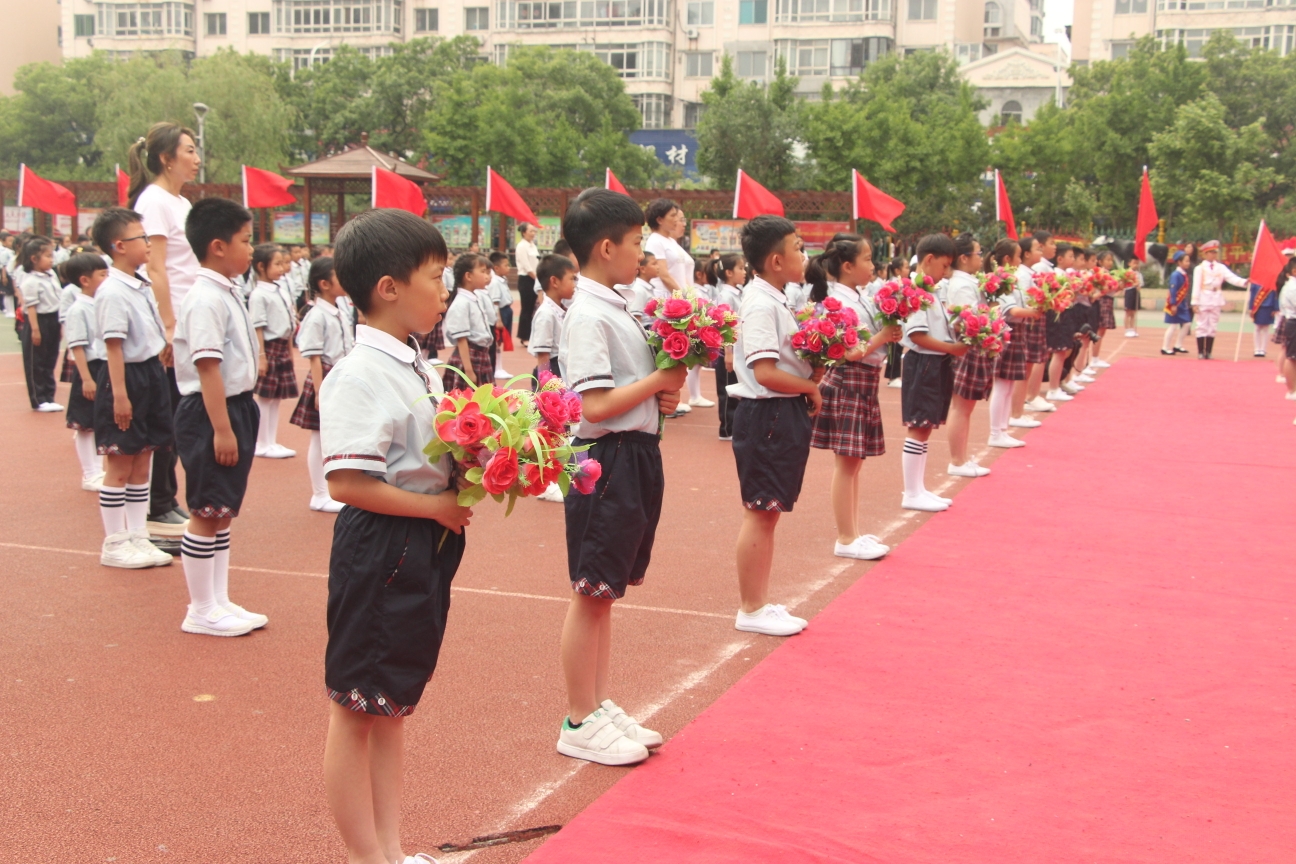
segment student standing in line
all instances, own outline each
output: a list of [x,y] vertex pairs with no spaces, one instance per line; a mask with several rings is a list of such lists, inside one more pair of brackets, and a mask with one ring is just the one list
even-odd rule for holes
[[98,326],[94,300],[99,286],[108,276],[108,267],[101,256],[93,253],[80,253],[71,257],[64,267],[65,277],[79,288],[75,301],[67,313],[64,329],[69,350],[73,358],[73,368],[66,419],[68,428],[74,430],[74,444],[82,472],[81,486],[83,490],[99,492],[104,476],[102,457],[96,453],[94,430],[94,404],[98,380],[106,361],[106,350]]
[[[951,415],[947,434],[950,457],[947,473],[953,476],[976,477],[988,475],[991,469],[981,466],[971,458],[968,450],[971,416],[977,404],[989,396],[993,386],[994,361],[977,350],[968,350],[953,360],[954,377],[951,401]],[[981,271],[983,263],[980,244],[970,232],[965,232],[954,238],[955,252],[954,266],[945,289],[945,304],[948,309],[956,307],[974,309],[986,301],[975,274]]]
[[1172,254],[1171,261],[1175,268],[1168,279],[1168,292],[1164,313],[1164,322],[1168,325],[1161,350],[1162,355],[1171,356],[1181,353],[1189,353],[1182,346],[1184,336],[1192,319],[1192,308],[1189,301],[1191,261],[1183,250],[1177,250]]
[[53,268],[53,243],[45,237],[32,237],[24,245],[18,262],[24,273],[18,289],[26,322],[22,333],[23,356],[32,410],[51,414],[63,411],[65,407],[55,402],[57,385],[55,375],[62,335],[59,320],[61,289],[57,275]]
[[[651,233],[644,242],[643,249],[655,256],[658,262],[658,276],[653,280],[654,294],[659,300],[667,298],[677,291],[686,291],[693,281],[695,261],[679,242],[687,230],[687,221],[681,208],[672,200],[662,198],[650,202],[645,211],[645,217]],[[689,413],[694,407],[709,408],[716,404],[701,395],[700,366],[695,366],[687,372],[688,401],[679,405],[678,413]]]
[[[1001,314],[1011,329],[1010,339],[1004,350],[995,361],[993,387],[990,400],[990,434],[988,445],[993,447],[1010,448],[1025,446],[1025,442],[1012,437],[1007,431],[1013,426],[1033,427],[1041,424],[1038,420],[1024,418],[1013,424],[1014,397],[1020,391],[1023,401],[1027,374],[1027,342],[1030,337],[1028,323],[1039,320],[1041,313],[1027,306],[1020,279],[1014,279],[1014,288],[997,299]],[[1019,243],[1005,238],[996,244],[985,264],[988,274],[998,267],[1012,274],[1020,269],[1022,261]]]
[[[714,286],[717,302],[728,306],[737,314],[741,308],[742,294],[747,275],[746,263],[741,255],[732,253],[713,258],[708,263],[708,278]],[[713,365],[716,377],[719,423],[719,440],[732,441],[734,419],[739,399],[728,394],[727,387],[739,383],[734,368],[733,346],[728,344]]]
[[[485,290],[489,282],[490,273],[487,259],[473,253],[464,253],[455,261],[454,272],[457,288],[449,309],[445,314],[444,332],[452,347],[447,362],[451,369],[445,369],[443,385],[447,391],[469,387],[474,388],[494,381],[494,367],[489,351],[493,341],[491,326],[485,315],[482,304],[477,298],[477,292]],[[468,380],[451,370],[456,369],[466,373]],[[532,321],[528,318],[528,329]]]
[[291,263],[282,248],[272,243],[258,245],[253,251],[252,265],[258,279],[246,306],[260,349],[253,397],[259,410],[259,426],[255,450],[258,457],[277,459],[294,457],[297,452],[277,443],[281,401],[295,398],[299,395],[292,355],[292,340],[296,331],[296,316],[293,292],[283,277],[290,272]]

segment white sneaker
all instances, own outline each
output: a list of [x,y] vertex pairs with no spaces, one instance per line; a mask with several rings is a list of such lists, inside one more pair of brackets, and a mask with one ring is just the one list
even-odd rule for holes
[[136,546],[132,533],[127,530],[107,536],[102,544],[100,563],[104,566],[126,569],[145,569],[155,566],[151,555]]
[[969,459],[965,464],[956,466],[952,464],[947,465],[947,474],[954,476],[975,478],[976,477],[986,476],[991,473],[991,469],[984,467]]
[[808,624],[807,620],[791,615],[783,605],[767,604],[754,613],[745,613],[739,609],[735,622],[735,629],[742,631],[774,636],[789,636],[801,632]]
[[277,459],[290,458],[296,456],[296,451],[279,444],[275,443],[263,448],[259,448],[254,455],[266,458]]
[[1053,389],[1048,392],[1045,398],[1051,402],[1063,402],[1072,401],[1074,397],[1061,389]]
[[894,388],[898,389],[902,387],[902,381],[900,378],[896,378],[889,381],[887,385],[890,388]]
[[147,532],[142,531],[132,533],[132,542],[141,552],[149,557],[152,566],[169,566],[173,564],[174,559],[172,555],[159,549],[150,542]]
[[714,407],[716,403],[703,397],[698,397],[697,399],[688,399],[688,404],[693,407],[707,408]]
[[1090,365],[1098,369],[1110,368],[1111,363],[1100,358],[1096,358]]
[[677,407],[676,411],[679,413],[686,414],[691,412],[692,408],[688,403],[684,402],[680,402]]
[[902,508],[912,510],[928,512],[941,512],[949,508],[950,504],[942,501],[935,496],[924,493],[913,497],[906,495],[902,497]]
[[1010,418],[1009,423],[1009,427],[1026,428],[1035,428],[1042,425],[1041,421],[1033,418],[1023,416],[1019,418]]
[[54,402],[47,402],[39,404],[35,411],[42,413],[50,413],[59,412],[64,410],[64,406]]
[[262,614],[251,612],[236,604],[231,601],[223,604],[223,608],[242,620],[250,622],[254,625],[252,629],[260,629],[268,624],[268,617]]
[[1004,432],[997,435],[991,435],[988,441],[988,446],[992,447],[1008,449],[1022,447],[1026,446],[1026,442],[1016,439]]
[[1038,395],[1032,400],[1024,404],[1025,409],[1037,413],[1050,413],[1056,411],[1056,406],[1051,403],[1043,396]]
[[1281,374],[1276,376],[1276,383],[1285,384],[1286,380],[1285,376]]
[[400,864],[438,864],[437,859],[425,853],[417,853],[412,856],[406,856]]
[[221,636],[237,636],[244,635],[255,629],[253,622],[245,620],[221,606],[216,606],[206,615],[197,614],[190,605],[181,627],[183,632],[202,635]]
[[1072,380],[1083,384],[1093,383],[1096,379],[1087,370],[1083,373],[1077,376]]
[[546,490],[536,497],[538,500],[561,504],[564,503],[564,497],[558,484],[554,483],[550,483]]
[[863,560],[875,560],[883,557],[890,551],[890,547],[880,543],[874,535],[862,535],[849,544],[835,543],[834,548],[834,556]]
[[1068,394],[1073,396],[1085,389],[1085,388],[1082,384],[1074,383],[1074,379],[1070,382],[1065,382],[1061,385],[1061,389]]
[[1127,329],[1124,334],[1125,338],[1136,338],[1138,335],[1136,331],[1132,329]]
[[1285,394],[1285,397],[1287,400],[1296,401],[1296,391],[1292,391]]
[[659,733],[642,726],[630,715],[608,698],[601,703],[601,708],[606,711],[612,722],[625,736],[651,750],[660,747],[664,742],[663,736]]
[[99,492],[102,488],[103,482],[105,475],[102,471],[96,474],[88,477],[83,477],[81,484],[82,491]]
[[616,766],[635,764],[646,760],[649,755],[648,749],[642,744],[629,738],[614,724],[610,715],[600,707],[584,719],[579,727],[572,728],[568,718],[564,718],[556,748],[560,754],[605,765]]
[[314,511],[332,513],[336,513],[341,511],[345,505],[333,499],[328,494],[321,496],[312,495],[309,505],[309,508]]
[[513,377],[513,375],[505,370],[500,368],[495,371],[494,376],[497,380],[498,379],[506,380]]

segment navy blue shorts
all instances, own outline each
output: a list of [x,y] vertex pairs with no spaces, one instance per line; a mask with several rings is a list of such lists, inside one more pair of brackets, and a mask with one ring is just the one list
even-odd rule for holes
[[186,502],[193,516],[218,519],[237,516],[242,504],[254,456],[260,416],[259,409],[253,400],[252,390],[226,399],[229,420],[238,445],[238,462],[233,466],[220,465],[215,459],[214,432],[201,393],[183,395],[175,414],[177,453],[185,471]]
[[101,455],[135,455],[156,450],[170,450],[175,446],[173,406],[171,400],[171,385],[165,369],[157,357],[137,363],[125,363],[124,374],[127,394],[132,406],[132,421],[127,430],[121,430],[114,419],[112,386],[106,362],[99,373],[94,408],[94,427],[97,452]]
[[737,468],[743,505],[748,509],[791,513],[801,491],[813,430],[813,419],[809,416],[807,399],[799,396],[761,399],[741,399],[735,412],[732,446]]
[[928,354],[910,350],[904,356],[903,365],[901,403],[902,407],[902,423],[907,428],[937,428],[946,423],[954,389],[953,355],[943,354]]

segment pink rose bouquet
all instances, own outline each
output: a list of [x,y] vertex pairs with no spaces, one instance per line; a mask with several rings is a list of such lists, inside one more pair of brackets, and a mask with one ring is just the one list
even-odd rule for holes
[[791,337],[791,344],[797,356],[815,366],[833,366],[844,362],[846,353],[860,342],[860,322],[854,310],[843,306],[837,298],[829,297],[820,303],[809,304],[796,313],[799,328]]
[[935,299],[932,293],[906,277],[887,282],[880,288],[874,298],[874,302],[885,325],[897,325],[916,312],[929,308]]
[[1112,275],[1116,278],[1121,288],[1126,289],[1139,287],[1140,281],[1140,277],[1138,271],[1132,267],[1115,270]]
[[690,368],[700,365],[711,365],[722,354],[724,347],[735,342],[738,317],[735,311],[726,304],[714,304],[701,297],[683,296],[678,292],[673,296],[664,300],[651,299],[645,306],[644,313],[652,322],[648,329],[648,341],[656,352],[656,366],[662,370],[682,364]]
[[601,474],[601,466],[583,452],[589,447],[572,445],[575,428],[583,416],[581,396],[568,388],[561,379],[542,369],[538,390],[513,389],[486,384],[473,389],[458,389],[442,396],[434,422],[436,437],[423,451],[432,460],[449,453],[469,485],[459,491],[459,505],[472,506],[489,495],[501,503],[507,495],[509,515],[518,497],[538,496],[552,483],[557,483],[565,496],[572,489],[581,494],[588,494]]
[[1083,278],[1083,287],[1090,297],[1096,298],[1112,294],[1121,289],[1121,283],[1114,275],[1103,269],[1096,269],[1086,274]]
[[979,304],[974,307],[965,307],[955,306],[949,307],[951,331],[957,339],[986,357],[993,358],[999,356],[1007,346],[1011,338],[1011,329],[1000,315],[999,307]]
[[1006,269],[1001,267],[996,269],[991,273],[981,273],[977,274],[980,287],[988,299],[992,299],[1006,295],[1016,287],[1016,280],[1014,275],[1009,273]]
[[1041,311],[1060,313],[1064,311],[1074,303],[1075,295],[1070,278],[1055,272],[1034,273],[1032,286],[1026,291],[1028,306]]

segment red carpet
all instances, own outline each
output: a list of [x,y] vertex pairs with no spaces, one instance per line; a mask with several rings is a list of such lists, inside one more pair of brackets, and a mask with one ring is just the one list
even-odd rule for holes
[[990,477],[971,483],[948,512],[936,516],[666,745],[649,763],[634,770],[527,860],[533,864],[579,862],[933,862],[1049,862],[1249,862],[1296,862],[1296,747],[1292,720],[1296,671],[1296,580],[1292,542],[1296,480],[1296,404],[1283,401],[1270,364],[1126,359],[1028,436],[1029,446],[999,458]]

